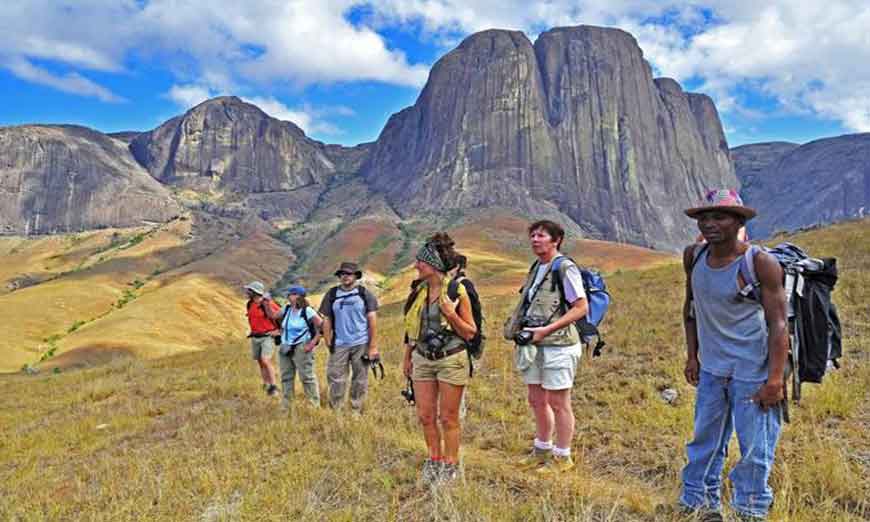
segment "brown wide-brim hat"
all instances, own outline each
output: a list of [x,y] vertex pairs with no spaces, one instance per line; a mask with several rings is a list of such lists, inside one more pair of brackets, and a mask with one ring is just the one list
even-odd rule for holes
[[709,191],[700,205],[684,210],[685,214],[690,218],[697,219],[702,213],[713,210],[729,212],[743,217],[747,221],[755,217],[757,213],[755,209],[745,206],[737,191],[733,189],[718,189]]
[[341,272],[346,272],[353,273],[357,279],[362,279],[362,272],[359,267],[358,264],[350,262],[342,262],[338,270],[334,274],[335,276],[339,276]]

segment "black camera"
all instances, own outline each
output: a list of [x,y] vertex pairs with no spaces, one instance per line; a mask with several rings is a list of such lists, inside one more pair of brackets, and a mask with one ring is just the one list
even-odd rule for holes
[[441,352],[446,345],[446,341],[441,333],[431,329],[427,329],[422,338],[421,342],[429,352]]
[[415,405],[415,397],[412,378],[408,378],[407,381],[406,388],[400,391],[403,398],[411,405]]
[[514,337],[515,343],[520,346],[524,346],[531,343],[534,335],[534,333],[530,331],[524,330],[524,328],[535,328],[542,327],[547,325],[547,320],[543,318],[535,316],[530,316],[528,317],[523,317],[520,321],[519,325],[521,329]]

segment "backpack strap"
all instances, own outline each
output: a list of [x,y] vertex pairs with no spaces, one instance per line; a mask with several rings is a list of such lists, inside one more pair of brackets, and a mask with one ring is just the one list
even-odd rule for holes
[[693,252],[693,258],[690,267],[690,272],[694,271],[694,268],[698,262],[702,254],[708,250],[710,245],[705,242],[700,247],[700,248],[696,245]]
[[739,292],[742,297],[756,301],[760,301],[760,283],[757,277],[754,264],[756,253],[762,249],[756,245],[750,245],[742,257],[739,263],[739,273],[745,283]]

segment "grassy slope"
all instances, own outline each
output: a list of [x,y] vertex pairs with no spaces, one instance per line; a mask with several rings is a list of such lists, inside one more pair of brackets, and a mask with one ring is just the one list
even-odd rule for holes
[[[7,405],[0,412],[0,519],[27,520],[513,520],[674,520],[673,516],[656,511],[676,498],[684,450],[691,428],[692,389],[682,382],[682,333],[678,314],[683,279],[679,265],[671,262],[646,270],[623,270],[608,277],[616,301],[607,323],[608,353],[600,359],[585,361],[575,387],[574,406],[578,421],[575,447],[580,467],[557,483],[517,472],[508,462],[527,450],[533,427],[519,378],[513,373],[510,348],[496,333],[511,304],[506,298],[487,299],[489,351],[471,387],[463,450],[466,486],[430,492],[415,483],[425,448],[413,415],[401,398],[398,303],[385,306],[382,312],[382,347],[388,367],[387,380],[372,385],[367,416],[356,419],[300,408],[291,419],[279,415],[275,403],[262,396],[244,341],[233,341],[206,353],[190,353],[148,362],[122,357],[103,367],[51,375],[2,377],[0,391]],[[845,327],[845,367],[822,386],[806,386],[803,406],[793,409],[793,420],[783,438],[772,482],[777,493],[774,521],[865,520],[870,514],[870,440],[865,436],[870,426],[870,350],[870,228],[865,220],[811,232],[792,239],[818,255],[839,256],[842,275],[836,295]],[[659,390],[674,386],[681,395],[674,407],[660,401]],[[490,276],[517,270],[493,257]],[[318,375],[322,377],[325,353],[318,352]]]
[[[123,351],[149,358],[202,349],[226,342],[227,338],[244,328],[245,318],[239,307],[239,287],[246,281],[256,278],[275,279],[287,265],[289,249],[252,225],[202,222],[210,218],[194,218],[149,228],[121,231],[103,231],[80,235],[75,238],[45,238],[28,241],[5,239],[7,255],[18,257],[17,270],[26,265],[29,274],[43,282],[0,295],[0,314],[4,319],[0,331],[0,371],[17,371],[25,364],[34,364],[46,353],[57,353],[41,367],[67,366],[84,361],[103,360]],[[7,268],[6,279],[18,273]]]

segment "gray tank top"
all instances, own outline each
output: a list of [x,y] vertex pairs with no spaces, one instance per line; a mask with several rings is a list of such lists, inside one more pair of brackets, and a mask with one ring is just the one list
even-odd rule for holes
[[463,345],[464,341],[454,331],[441,331],[441,313],[438,299],[433,303],[427,303],[427,307],[421,311],[422,317],[421,326],[423,335],[428,330],[440,332],[445,342],[444,351],[448,351]]
[[741,298],[738,294],[738,276],[740,257],[725,267],[715,269],[708,266],[708,251],[704,251],[698,259],[692,273],[692,287],[699,345],[699,356],[702,369],[714,375],[746,381],[765,381],[768,376],[768,362],[767,329],[763,309],[759,303]]

